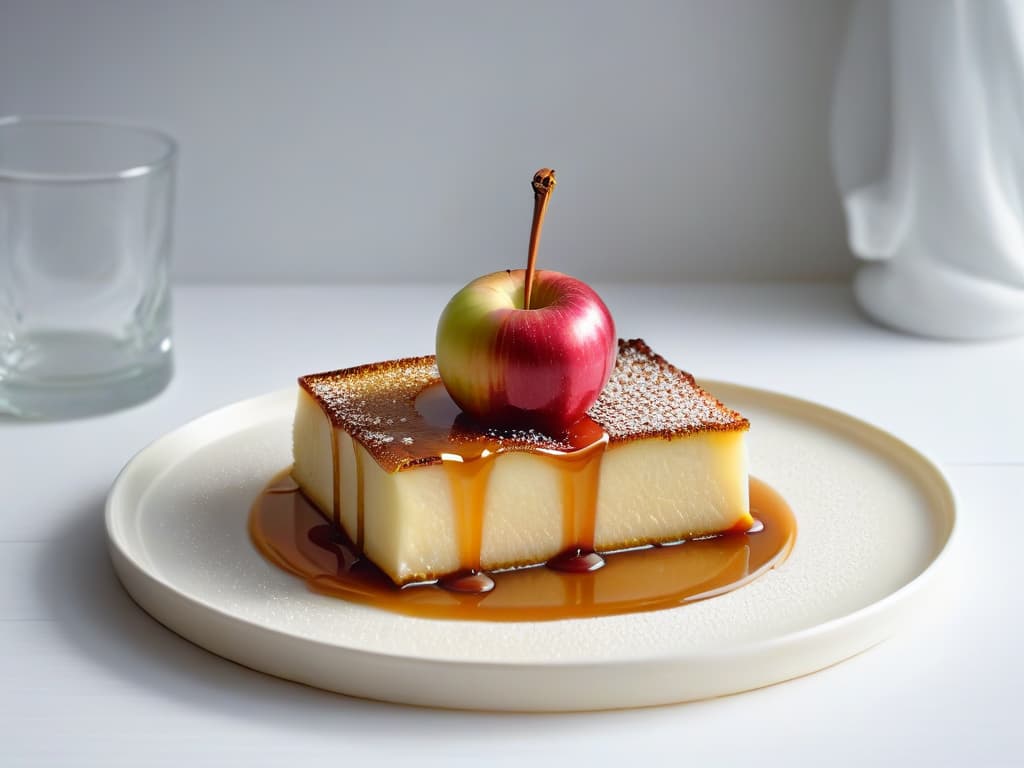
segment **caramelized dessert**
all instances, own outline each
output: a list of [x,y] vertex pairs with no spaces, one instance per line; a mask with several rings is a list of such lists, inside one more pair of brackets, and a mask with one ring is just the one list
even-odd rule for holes
[[433,357],[407,359],[302,377],[294,428],[294,478],[306,496],[398,585],[452,575],[541,564],[566,555],[565,568],[598,566],[593,554],[750,528],[745,435],[749,422],[698,387],[692,377],[674,368],[640,341],[621,342],[613,376],[585,417],[558,438],[528,427],[482,427],[462,416],[442,385]]
[[667,607],[739,587],[788,554],[796,530],[787,507],[770,489],[748,477],[745,437],[750,424],[639,340],[618,341],[610,312],[593,289],[567,274],[535,270],[536,251],[556,174],[545,168],[533,176],[534,212],[526,270],[505,270],[473,280],[450,300],[437,325],[437,355],[403,359],[301,377],[294,423],[294,463],[290,479],[275,479],[256,503],[249,523],[253,541],[270,560],[306,579],[312,589],[421,616],[507,620],[585,616]]

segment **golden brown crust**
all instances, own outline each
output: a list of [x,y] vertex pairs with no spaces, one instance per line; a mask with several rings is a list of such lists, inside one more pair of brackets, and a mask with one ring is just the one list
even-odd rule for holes
[[[575,450],[568,437],[550,436],[535,430],[482,428],[459,418],[446,421],[424,415],[417,406],[417,398],[431,387],[442,387],[433,355],[369,364],[301,377],[298,384],[315,399],[334,426],[354,436],[386,471],[393,472],[442,462],[442,453],[466,454],[467,446],[472,450],[546,452]],[[691,375],[674,367],[639,339],[619,342],[619,350],[612,376],[588,415],[608,433],[610,446],[650,438],[672,439],[712,431],[748,430],[750,422],[699,387]]]

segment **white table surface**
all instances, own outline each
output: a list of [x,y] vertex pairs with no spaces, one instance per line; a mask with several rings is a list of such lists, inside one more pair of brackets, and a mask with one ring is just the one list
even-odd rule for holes
[[623,336],[641,336],[666,357],[702,377],[725,379],[814,399],[878,424],[923,449],[943,466],[958,493],[960,522],[946,594],[897,637],[836,667],[767,689],[704,702],[642,710],[560,715],[508,715],[435,711],[351,699],[271,678],[215,657],[171,633],[138,609],[120,588],[106,556],[102,519],[104,496],[119,468],[150,440],[215,407],[292,384],[297,374],[432,350],[435,319],[455,285],[300,287],[180,286],[175,295],[177,372],[168,390],[147,404],[105,417],[49,423],[0,422],[0,765],[123,765],[284,764],[316,757],[323,764],[445,764],[499,765],[531,758],[572,765],[651,764],[652,757],[690,765],[1024,765],[1020,737],[1024,722],[1024,600],[1021,596],[1021,497],[1024,492],[1024,340],[971,344],[934,342],[890,333],[861,319],[844,285],[828,284],[599,286]]

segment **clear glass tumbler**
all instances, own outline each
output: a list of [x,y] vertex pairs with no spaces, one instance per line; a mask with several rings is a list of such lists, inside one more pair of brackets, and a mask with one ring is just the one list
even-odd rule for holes
[[171,312],[169,282],[176,148],[172,138],[153,130],[97,122],[38,118],[1,118],[0,123],[0,412],[28,417],[63,418],[107,412],[144,401],[164,389],[172,375]]

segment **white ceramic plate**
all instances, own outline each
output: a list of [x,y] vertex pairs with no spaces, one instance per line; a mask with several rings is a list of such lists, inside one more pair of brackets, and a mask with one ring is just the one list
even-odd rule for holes
[[505,710],[575,710],[656,705],[738,692],[790,679],[841,661],[890,636],[933,587],[954,527],[955,504],[948,484],[934,464],[897,439],[852,417],[805,401],[725,383],[704,382],[712,392],[750,418],[751,471],[774,486],[790,502],[798,521],[798,540],[787,562],[739,591],[676,609],[601,618],[531,623],[456,622],[410,618],[314,594],[302,582],[267,563],[251,545],[245,528],[251,503],[271,477],[290,463],[293,392],[279,392],[227,407],[185,425],[140,452],[118,476],[108,500],[106,520],[113,563],[126,589],[145,610],[177,633],[223,657],[273,675],[348,694],[420,705]]

